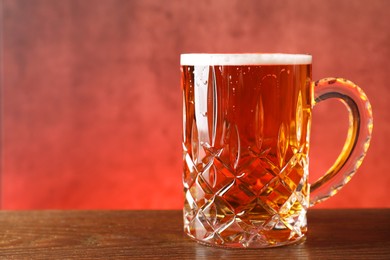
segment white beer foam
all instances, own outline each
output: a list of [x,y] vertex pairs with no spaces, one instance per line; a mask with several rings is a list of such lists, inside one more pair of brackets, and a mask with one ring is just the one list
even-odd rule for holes
[[180,60],[180,64],[183,65],[204,66],[211,65],[284,65],[307,64],[312,64],[312,56],[308,54],[293,54],[271,53],[254,53],[232,54],[217,54],[195,53],[190,53],[188,54],[181,54]]

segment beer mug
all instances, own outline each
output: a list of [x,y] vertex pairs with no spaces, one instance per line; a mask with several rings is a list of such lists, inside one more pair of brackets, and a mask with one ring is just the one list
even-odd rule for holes
[[[273,247],[296,243],[304,240],[307,229],[307,221],[306,214],[309,207],[332,196],[350,180],[360,166],[369,146],[373,123],[371,106],[364,92],[352,82],[341,78],[328,78],[312,82],[312,56],[304,54],[181,54],[181,84],[183,96],[183,155],[184,213],[184,230],[190,237],[203,244],[214,246],[237,248],[256,248]],[[313,107],[318,103],[331,98],[338,99],[345,104],[349,112],[349,128],[347,138],[340,155],[330,170],[314,183],[308,183],[310,127]]]

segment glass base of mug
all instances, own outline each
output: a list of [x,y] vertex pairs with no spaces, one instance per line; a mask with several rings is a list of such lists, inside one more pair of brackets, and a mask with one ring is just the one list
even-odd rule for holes
[[229,249],[260,248],[267,248],[280,247],[290,245],[297,245],[302,243],[306,241],[306,235],[302,233],[302,236],[298,236],[284,241],[279,241],[262,239],[258,239],[254,238],[246,240],[241,239],[239,242],[229,242],[223,241],[219,238],[199,239],[196,238],[190,234],[186,233],[190,238],[200,244],[205,246],[223,248]]

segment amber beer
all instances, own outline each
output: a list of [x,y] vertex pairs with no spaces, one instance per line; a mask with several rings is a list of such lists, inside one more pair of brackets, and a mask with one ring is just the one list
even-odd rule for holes
[[258,61],[247,61],[241,57],[232,56],[230,61],[218,60],[214,62],[198,60],[182,60],[182,85],[184,104],[184,131],[183,135],[184,187],[185,196],[184,217],[185,230],[189,236],[201,242],[214,245],[238,247],[258,247],[278,245],[291,243],[302,238],[306,231],[306,212],[308,208],[308,146],[313,93],[311,86],[311,56],[293,57],[288,56],[275,58],[271,55]]

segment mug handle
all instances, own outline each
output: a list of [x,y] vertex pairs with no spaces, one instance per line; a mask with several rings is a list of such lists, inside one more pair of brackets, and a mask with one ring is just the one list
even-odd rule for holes
[[369,100],[363,91],[355,84],[348,80],[340,78],[327,78],[314,82],[314,94],[315,100],[314,105],[331,98],[336,98],[345,104],[349,112],[349,124],[347,138],[342,150],[336,161],[327,172],[310,186],[310,207],[325,200],[334,195],[347,183],[348,183],[361,164],[365,156],[368,149],[372,133],[373,125],[372,109]]

